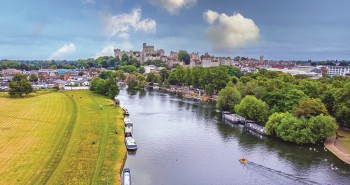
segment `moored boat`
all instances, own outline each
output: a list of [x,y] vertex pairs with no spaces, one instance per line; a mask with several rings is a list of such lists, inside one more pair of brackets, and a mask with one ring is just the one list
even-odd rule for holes
[[137,146],[136,142],[134,138],[130,136],[131,137],[126,137],[125,140],[125,144],[127,149],[130,150],[137,150]]
[[130,170],[129,168],[125,168],[123,171],[122,178],[122,185],[131,185],[131,177]]
[[246,122],[246,126],[245,124],[246,128],[247,128],[251,130],[256,132],[257,133],[262,135],[266,135],[266,132],[265,127],[261,126],[257,124],[254,123],[256,122],[249,120],[247,120]]
[[133,123],[132,121],[129,117],[125,117],[124,120],[125,125],[128,126],[126,125],[131,125],[132,127]]
[[126,125],[124,129],[125,137],[129,137],[133,135],[132,134],[133,129],[132,125]]
[[128,109],[125,108],[125,107],[121,108],[124,110],[124,115],[129,116],[130,115]]

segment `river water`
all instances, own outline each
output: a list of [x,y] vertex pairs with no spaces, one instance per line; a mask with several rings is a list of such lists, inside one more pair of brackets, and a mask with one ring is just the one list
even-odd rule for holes
[[[131,170],[132,185],[225,185],[252,184],[256,185],[279,184],[350,184],[350,168],[328,151],[324,149],[323,145],[309,146],[299,146],[286,143],[274,138],[262,137],[239,126],[228,123],[222,122],[220,113],[216,112],[213,104],[179,98],[175,95],[153,90],[138,92],[132,95],[124,89],[120,93],[119,98],[122,106],[128,109],[134,125],[134,131],[133,135],[138,145],[138,150],[134,152],[129,152],[125,166]],[[243,156],[252,162],[243,165],[237,160]]]

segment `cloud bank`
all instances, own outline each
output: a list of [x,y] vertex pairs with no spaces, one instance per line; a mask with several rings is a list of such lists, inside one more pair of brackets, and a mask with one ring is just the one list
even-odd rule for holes
[[159,6],[167,10],[169,13],[174,14],[178,13],[179,10],[183,8],[187,8],[193,5],[198,1],[196,0],[149,0],[151,4],[156,5],[154,6]]
[[209,25],[205,33],[205,36],[215,50],[228,50],[240,48],[257,42],[259,39],[259,29],[252,19],[245,18],[240,13],[235,13],[230,16],[223,13],[221,14],[211,10],[209,10],[203,13],[203,17]]
[[76,49],[75,45],[72,43],[68,43],[70,44],[66,44],[60,48],[50,55],[49,60],[59,60],[64,58],[62,57],[64,57],[68,54],[74,52]]
[[137,31],[142,31],[146,33],[154,33],[156,30],[156,21],[152,19],[141,19],[141,9],[139,8],[135,8],[128,14],[111,15],[107,15],[105,18],[105,30],[110,38],[117,36],[124,39],[129,37],[129,32],[132,30],[136,32]]

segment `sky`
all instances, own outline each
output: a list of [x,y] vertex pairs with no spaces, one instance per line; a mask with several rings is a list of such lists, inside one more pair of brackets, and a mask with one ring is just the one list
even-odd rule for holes
[[122,50],[142,50],[142,43],[154,45],[156,49],[164,49],[166,55],[173,51],[185,50],[190,53],[197,52],[204,55],[207,51],[210,55],[228,57],[243,56],[251,58],[258,58],[262,56],[268,60],[350,60],[350,15],[349,11],[350,1],[346,0],[330,1],[326,0],[193,0],[30,0],[0,0],[0,59],[21,60],[72,60],[92,58],[113,55],[113,49],[118,48]]

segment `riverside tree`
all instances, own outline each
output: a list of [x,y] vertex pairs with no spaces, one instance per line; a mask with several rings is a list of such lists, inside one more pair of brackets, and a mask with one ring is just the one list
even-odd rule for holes
[[257,121],[257,123],[263,126],[265,125],[267,120],[268,120],[269,114],[269,107],[264,101],[260,100],[253,96],[249,95],[245,96],[247,97],[244,97],[240,103],[241,104],[236,105],[234,109],[236,113],[248,119],[250,119],[256,121]]
[[234,87],[227,86],[219,92],[219,94],[218,99],[216,103],[216,107],[221,111],[229,111],[233,112],[234,110],[234,106],[240,103],[241,99],[241,95],[239,91]]

